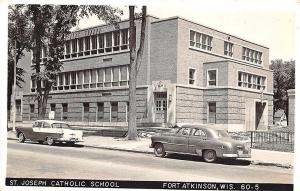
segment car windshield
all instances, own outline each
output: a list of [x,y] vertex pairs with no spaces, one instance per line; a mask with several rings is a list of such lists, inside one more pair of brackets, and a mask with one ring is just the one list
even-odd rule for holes
[[178,132],[180,128],[173,128],[169,130],[169,133],[177,133]]
[[69,129],[70,128],[68,124],[62,123],[53,123],[52,126],[54,128],[60,128]]
[[219,138],[220,137],[226,138],[230,137],[228,133],[224,130],[217,130],[217,134]]

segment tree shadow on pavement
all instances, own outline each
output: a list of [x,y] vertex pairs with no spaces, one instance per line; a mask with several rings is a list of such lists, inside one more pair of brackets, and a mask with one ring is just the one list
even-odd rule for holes
[[[198,162],[202,162],[206,163],[203,159],[202,157],[193,155],[175,154],[175,153],[173,154],[168,154],[166,157],[166,158],[179,160],[192,161]],[[216,160],[215,164],[230,165],[243,166],[247,166],[251,164],[251,161],[246,160],[232,159],[217,159],[217,162]]]

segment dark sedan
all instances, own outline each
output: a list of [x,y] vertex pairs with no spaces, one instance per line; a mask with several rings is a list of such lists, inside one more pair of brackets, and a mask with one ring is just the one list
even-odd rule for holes
[[168,153],[177,153],[197,155],[202,156],[206,162],[214,162],[218,158],[247,158],[251,157],[251,149],[245,143],[232,139],[225,130],[219,130],[202,126],[198,126],[186,125],[181,127],[175,128],[168,132],[157,135],[151,137],[152,144],[151,142],[150,148],[154,148],[154,152],[156,156],[160,157],[164,157]]

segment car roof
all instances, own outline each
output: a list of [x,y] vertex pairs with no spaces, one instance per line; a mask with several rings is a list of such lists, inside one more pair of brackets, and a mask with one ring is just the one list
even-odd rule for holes
[[202,125],[196,125],[192,124],[194,125],[183,125],[179,127],[184,128],[201,128],[209,130],[216,130],[214,131],[222,130],[226,130],[221,128],[210,127]]
[[66,124],[66,122],[55,120],[37,120],[33,122],[45,122],[51,125],[54,123],[62,123]]

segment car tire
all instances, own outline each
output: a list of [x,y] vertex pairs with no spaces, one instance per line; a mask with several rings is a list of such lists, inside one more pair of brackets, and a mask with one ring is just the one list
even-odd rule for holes
[[25,136],[21,131],[18,135],[18,142],[23,143],[24,143],[26,138],[25,137]]
[[213,150],[205,150],[203,153],[203,159],[207,162],[212,163],[216,161],[217,157],[216,152]]
[[159,143],[157,143],[156,145],[155,143],[154,149],[154,153],[156,157],[164,157],[166,154],[163,144]]
[[47,137],[46,142],[47,140],[47,144],[50,146],[53,146],[54,144],[54,139],[51,137]]

